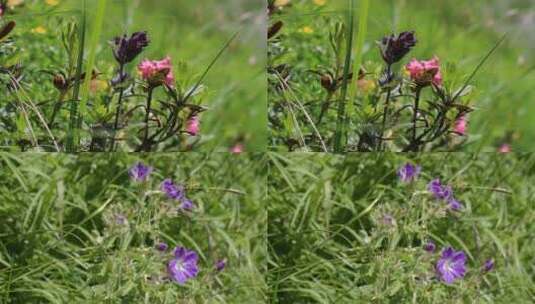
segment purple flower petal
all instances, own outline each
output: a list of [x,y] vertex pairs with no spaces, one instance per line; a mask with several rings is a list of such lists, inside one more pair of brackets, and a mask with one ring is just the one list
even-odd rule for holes
[[437,260],[436,269],[437,273],[440,277],[445,283],[450,284],[456,280],[464,277],[466,273],[466,254],[462,251],[455,251],[452,247],[447,247],[442,253],[441,259]]
[[140,162],[139,162],[132,166],[129,170],[129,174],[131,178],[135,181],[139,182],[143,182],[147,180],[153,169],[149,166],[147,166]]
[[189,279],[196,277],[199,271],[197,263],[198,261],[198,256],[196,252],[187,249],[183,247],[176,247],[174,251],[175,258],[170,261],[167,268],[170,278],[182,285]]
[[401,181],[406,182],[412,182],[416,180],[421,170],[421,167],[413,164],[407,163],[398,170],[397,173]]

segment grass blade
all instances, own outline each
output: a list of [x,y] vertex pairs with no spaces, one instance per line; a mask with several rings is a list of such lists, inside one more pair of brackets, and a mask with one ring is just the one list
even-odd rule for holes
[[[334,144],[334,153],[341,153],[343,150],[342,143],[342,139],[346,140],[346,129],[349,122],[346,112],[345,106],[347,93],[351,61],[351,57],[353,45],[354,25],[354,12],[356,12],[356,0],[351,0],[348,15],[348,23],[349,25],[347,35],[347,48],[346,52],[342,91],[338,107],[337,123]],[[358,31],[356,45],[356,52],[353,67],[354,71],[354,75],[359,75],[359,72],[362,61],[362,53],[367,31],[368,12],[370,3],[369,0],[361,0],[359,8],[359,18]],[[354,100],[356,93],[356,83],[351,88],[350,101]]]
[[341,89],[341,95],[338,106],[336,128],[334,143],[334,153],[340,153],[342,149],[341,144],[342,135],[343,129],[343,125],[345,121],[345,105],[347,92],[351,61],[351,56],[353,45],[353,37],[354,17],[354,13],[356,5],[356,0],[349,0],[349,5],[347,19],[347,32],[346,37],[347,41],[343,75],[343,81]]
[[72,153],[78,148],[74,146],[74,142],[78,137],[78,129],[77,125],[78,115],[78,103],[79,97],[84,54],[85,44],[86,13],[86,1],[84,0],[80,21],[79,28],[78,27],[79,33],[77,65],[75,78],[75,82],[73,88],[73,95],[71,103],[70,114],[70,120],[67,133],[67,139],[66,148],[67,152]]
[[93,27],[91,34],[86,69],[86,76],[84,79],[81,95],[77,126],[79,130],[82,126],[82,122],[83,116],[86,110],[88,100],[94,65],[95,65],[97,48],[99,43],[99,39],[101,35],[104,21],[105,12],[106,10],[107,0],[99,0],[97,4],[96,14],[94,18],[94,22]]

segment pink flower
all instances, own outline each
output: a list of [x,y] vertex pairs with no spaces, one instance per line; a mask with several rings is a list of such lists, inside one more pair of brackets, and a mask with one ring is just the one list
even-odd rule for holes
[[443,81],[440,69],[440,63],[438,57],[435,56],[434,58],[428,61],[420,61],[413,59],[410,63],[406,65],[406,68],[409,73],[411,78],[417,85],[422,86],[427,86],[433,84],[437,86],[442,85]]
[[459,134],[464,136],[466,134],[467,126],[468,122],[466,116],[462,116],[456,121],[454,131]]
[[508,144],[502,144],[499,148],[498,152],[499,151],[501,153],[510,153],[512,150],[510,145]]
[[200,130],[200,120],[198,116],[196,115],[192,117],[187,121],[186,132],[187,132],[193,136],[197,136],[199,134]]
[[159,86],[165,84],[168,86],[173,86],[175,80],[173,75],[172,70],[171,58],[168,56],[161,61],[155,60],[153,61],[145,59],[138,66],[138,70],[144,80],[146,80],[150,85],[154,87]]
[[244,152],[244,145],[240,143],[236,144],[230,149],[230,151],[231,153],[235,154],[239,154]]

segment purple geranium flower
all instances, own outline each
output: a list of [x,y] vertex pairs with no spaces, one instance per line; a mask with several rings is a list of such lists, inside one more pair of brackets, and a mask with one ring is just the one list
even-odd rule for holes
[[495,264],[494,263],[493,259],[489,259],[485,261],[483,268],[484,272],[488,272],[492,270],[493,269]]
[[424,250],[431,253],[435,251],[436,247],[436,246],[432,241],[428,241],[424,246]]
[[437,273],[444,282],[448,284],[452,283],[457,279],[464,278],[466,271],[466,254],[462,251],[456,251],[450,247],[448,247],[442,251],[442,255],[436,265],[436,269]]
[[421,170],[421,167],[410,163],[407,163],[398,170],[397,173],[402,182],[411,182],[417,179],[419,174]]
[[220,259],[222,260],[218,260],[215,265],[215,268],[217,272],[220,272],[224,270],[226,266],[227,261],[225,260],[227,259]]
[[147,180],[153,169],[149,166],[147,166],[140,162],[139,162],[132,166],[129,170],[129,176],[135,181],[139,182],[143,182]]
[[171,279],[182,285],[188,280],[197,276],[198,272],[199,272],[197,263],[198,261],[198,256],[196,252],[182,247],[175,247],[174,254],[175,258],[169,262],[167,267],[168,273]]
[[433,179],[428,185],[428,191],[430,191],[437,199],[448,200],[452,197],[453,193],[451,187],[446,185],[442,185],[439,179]]
[[175,185],[171,179],[166,179],[162,182],[161,187],[161,191],[165,193],[169,198],[176,200],[180,200],[183,198],[184,194],[184,190],[182,186],[179,186]]

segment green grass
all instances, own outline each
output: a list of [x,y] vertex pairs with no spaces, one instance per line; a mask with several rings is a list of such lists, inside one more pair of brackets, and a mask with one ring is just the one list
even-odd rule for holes
[[[535,138],[532,131],[534,106],[531,101],[534,97],[532,85],[535,81],[534,58],[531,52],[533,33],[526,29],[532,26],[527,15],[534,9],[532,1],[422,1],[395,1],[382,0],[370,2],[367,33],[363,51],[363,64],[372,75],[368,76],[371,80],[377,77],[377,68],[382,62],[378,49],[375,42],[387,34],[407,30],[416,30],[418,44],[401,63],[406,64],[412,58],[428,59],[437,54],[446,72],[445,79],[447,84],[454,88],[460,87],[481,60],[503,35],[507,34],[505,41],[489,59],[470,83],[476,88],[466,102],[470,102],[477,110],[469,116],[469,139],[462,149],[466,151],[495,151],[500,144],[506,142],[510,143],[515,151],[531,151]],[[329,45],[329,33],[334,27],[335,22],[345,20],[349,1],[326,1],[326,6],[319,6],[309,1],[292,1],[292,5],[284,8],[281,14],[273,15],[273,20],[283,20],[284,26],[280,33],[280,42],[272,41],[270,65],[287,64],[290,69],[290,86],[296,98],[287,100],[271,87],[268,104],[270,118],[269,145],[271,150],[287,150],[286,140],[297,137],[299,131],[304,138],[314,137],[313,128],[300,111],[294,114],[299,126],[285,124],[283,118],[290,113],[281,112],[279,108],[296,101],[307,106],[303,109],[310,116],[317,118],[321,102],[327,94],[320,84],[319,77],[309,70],[321,70],[335,65],[335,60]],[[356,109],[348,111],[349,124],[347,129],[349,133],[354,133],[365,125],[362,115],[370,110],[364,106],[360,109],[357,104]],[[336,131],[336,111],[333,106],[321,126],[317,126],[324,141],[328,141]],[[299,150],[321,150],[312,145]],[[304,27],[309,27],[313,33],[302,32]],[[398,64],[394,68],[398,71],[402,66]],[[359,102],[365,105],[365,101],[360,97]],[[281,52],[275,51],[280,46]]]
[[[535,192],[535,158],[531,155],[468,154],[462,153],[410,155],[404,154],[379,153],[342,156],[311,154],[271,154],[268,190],[270,194],[268,236],[268,281],[271,303],[512,303],[532,303],[535,297],[533,260],[535,256],[535,243],[533,239],[535,214],[531,201]],[[439,250],[449,245],[466,252],[468,259],[468,271],[465,278],[449,286],[436,280],[433,269],[440,253],[428,254],[421,248],[427,240],[434,240]],[[445,211],[446,204],[434,200],[426,190],[427,183],[435,177],[452,186],[456,197],[465,206],[461,212]],[[407,161],[422,165],[422,173],[415,184],[400,183],[395,171]],[[496,268],[487,274],[481,274],[481,266],[488,257],[496,260]],[[387,214],[394,219],[392,225],[384,221]]]
[[[1,153],[0,161],[0,303],[178,303],[261,303],[265,298],[265,243],[266,215],[264,207],[265,184],[265,158],[255,154],[234,155],[226,154],[170,154],[136,155],[123,153],[72,156],[56,154],[13,154]],[[162,254],[155,250],[154,243],[164,240],[170,247],[183,246],[199,252],[199,276],[182,286],[168,281],[165,269],[170,253]],[[172,178],[177,182],[186,185],[188,195],[197,207],[192,213],[176,213],[176,205],[159,192],[159,184],[165,178]],[[142,184],[131,181],[127,171],[131,165],[140,160],[155,168],[148,183]],[[229,260],[226,269],[219,273],[214,273],[214,262],[223,258]],[[117,215],[126,216],[127,224],[117,223]]]
[[[264,6],[262,1],[231,0],[224,3],[212,0],[178,2],[171,0],[161,0],[155,5],[153,1],[122,0],[108,1],[103,20],[103,33],[94,32],[98,1],[87,1],[87,20],[84,71],[91,65],[90,59],[94,56],[94,67],[101,73],[100,80],[109,81],[117,67],[109,45],[111,39],[126,32],[147,30],[152,44],[126,70],[136,76],[135,65],[144,58],[160,59],[167,55],[171,56],[176,78],[184,89],[194,85],[225,43],[238,31],[238,36],[209,72],[202,84],[205,93],[195,97],[195,103],[200,103],[209,109],[202,117],[202,134],[201,145],[196,149],[203,151],[226,151],[237,142],[244,142],[247,151],[263,151],[266,143],[266,86],[264,74],[266,57],[264,31]],[[58,6],[48,6],[42,1],[28,0],[25,5],[17,8],[5,18],[17,21],[17,27],[12,36],[16,45],[23,49],[14,56],[0,59],[0,64],[4,65],[21,62],[24,67],[27,94],[32,101],[41,105],[38,110],[47,117],[52,107],[44,102],[57,99],[57,92],[52,85],[51,76],[40,72],[42,70],[55,70],[66,65],[67,57],[61,46],[61,33],[67,21],[78,21],[82,10],[82,0],[62,0]],[[78,114],[85,119],[81,126],[79,150],[86,147],[91,125],[97,123],[115,109],[114,104],[106,109],[107,100],[98,100],[94,94],[89,93],[86,109],[83,102],[77,105],[83,113]],[[25,127],[21,127],[16,130],[2,130],[4,150],[14,147],[21,140],[30,140]],[[70,105],[63,108],[57,120],[65,127],[53,130],[54,137],[63,139],[67,130]],[[46,144],[44,126],[35,119],[35,111],[27,111],[36,134]],[[2,90],[0,108],[10,107],[11,96]],[[38,34],[31,31],[39,26],[46,29],[46,34]],[[175,151],[185,148],[174,146],[160,149]],[[136,130],[129,129],[129,135],[135,135]],[[163,97],[162,92],[158,92],[157,98]],[[85,97],[83,88],[80,97]],[[45,150],[54,150],[46,145]]]

